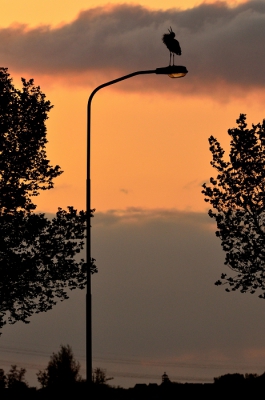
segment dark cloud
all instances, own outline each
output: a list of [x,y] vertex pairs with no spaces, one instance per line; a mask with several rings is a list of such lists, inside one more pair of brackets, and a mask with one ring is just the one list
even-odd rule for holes
[[[252,364],[258,365],[261,360],[248,358],[245,354],[256,346],[262,349],[264,324],[260,319],[264,313],[264,303],[256,297],[233,293],[231,297],[222,287],[217,287],[213,284],[221,272],[225,272],[224,257],[220,242],[214,233],[215,225],[206,213],[202,213],[173,210],[146,210],[139,208],[132,208],[125,211],[112,210],[106,213],[96,213],[92,228],[93,252],[100,270],[99,274],[93,278],[94,330],[94,357],[110,354],[113,364],[106,362],[105,367],[119,370],[116,360],[120,358],[131,360],[131,356],[148,361],[145,372],[151,373],[156,362],[160,368],[164,367],[170,374],[183,376],[212,377],[229,372],[253,370]],[[132,365],[125,365],[128,369],[132,371]]]
[[[93,367],[107,368],[108,376],[115,376],[114,385],[133,385],[138,382],[160,381],[162,373],[166,370],[171,379],[195,381],[206,380],[230,372],[249,372],[264,373],[264,301],[248,294],[226,293],[223,287],[215,287],[214,282],[227,267],[223,266],[224,256],[220,244],[214,233],[215,228],[213,222],[206,213],[182,212],[175,210],[144,210],[139,207],[124,211],[114,210],[104,213],[95,213],[92,229],[92,254],[97,260],[99,272],[92,277],[93,331]],[[7,364],[7,359],[32,372],[46,367],[51,353],[58,351],[60,344],[70,344],[84,367],[85,341],[85,292],[80,291],[70,294],[70,300],[58,304],[51,312],[35,315],[27,326],[20,323],[4,327],[1,339],[2,366]],[[36,384],[36,376],[31,384]],[[11,350],[8,358],[6,351]]]
[[[245,312],[252,312],[253,322],[264,306],[258,298],[240,294],[229,296],[222,287],[217,287],[213,284],[225,270],[224,257],[220,242],[215,235],[215,226],[206,213],[184,212],[173,210],[144,210],[140,208],[121,212],[113,210],[106,213],[96,213],[92,225],[93,253],[100,268],[100,274],[93,279],[95,304],[95,323],[102,332],[108,332],[104,342],[119,354],[126,354],[129,348],[134,354],[158,357],[173,354],[180,356],[192,352],[203,354],[206,348],[208,353],[218,351],[235,356],[242,351],[242,341],[246,347],[252,346],[249,335],[245,330]],[[95,346],[98,350],[104,346],[101,340],[95,338]],[[240,342],[238,338],[237,329],[242,329]],[[132,343],[137,336],[137,347]],[[242,313],[242,303],[245,311]]]
[[[81,75],[83,84],[94,82],[96,76],[100,76],[101,82],[103,73],[106,80],[137,70],[150,69],[167,65],[169,58],[168,51],[161,41],[162,34],[167,31],[168,27],[172,26],[181,44],[183,52],[181,58],[177,57],[177,63],[186,65],[189,71],[188,77],[183,84],[188,91],[206,91],[218,86],[237,86],[246,89],[265,86],[265,52],[263,42],[265,31],[265,1],[250,1],[232,8],[224,2],[218,2],[214,4],[205,4],[186,10],[152,10],[136,5],[121,5],[101,7],[82,11],[73,22],[57,27],[41,26],[31,30],[24,26],[13,26],[0,30],[0,54],[3,66],[7,66],[19,72],[39,73],[52,76],[65,74],[72,75],[74,82],[77,75]],[[163,88],[165,80],[149,77],[143,86],[140,78],[121,86],[135,90],[147,88],[155,90]]]

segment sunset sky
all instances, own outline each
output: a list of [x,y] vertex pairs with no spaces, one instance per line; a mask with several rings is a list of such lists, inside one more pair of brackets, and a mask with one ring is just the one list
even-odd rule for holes
[[[151,75],[138,76],[99,91],[92,102],[92,205],[96,210],[92,231],[93,239],[92,255],[96,258],[99,272],[93,279],[93,343],[94,367],[106,368],[115,385],[132,386],[137,382],[159,382],[165,370],[174,381],[210,381],[213,377],[229,372],[265,372],[264,314],[265,304],[255,296],[237,293],[228,294],[213,285],[225,268],[223,254],[201,192],[201,185],[213,175],[208,139],[213,134],[228,151],[229,145],[228,129],[233,128],[240,113],[246,113],[248,124],[260,122],[265,118],[265,53],[263,40],[265,33],[265,1],[219,1],[165,0],[162,5],[158,0],[111,2],[76,0],[0,1],[0,49],[1,67],[7,67],[16,85],[20,88],[20,77],[33,78],[53,105],[47,125],[49,142],[47,152],[52,164],[59,164],[64,172],[55,182],[55,188],[38,197],[38,212],[54,213],[60,207],[72,205],[78,209],[85,209],[86,159],[86,104],[91,91],[100,84],[138,70],[148,70],[169,65],[169,52],[160,39],[171,25],[182,48],[182,57],[175,56],[175,63],[186,66],[188,73],[183,79],[171,79],[167,76]],[[30,384],[36,385],[35,371],[46,366],[51,353],[58,350],[60,344],[70,344],[84,368],[85,351],[84,292],[79,292],[47,314],[34,316],[28,326],[20,323],[4,328],[0,341],[0,368],[8,369],[11,363],[25,367]]]

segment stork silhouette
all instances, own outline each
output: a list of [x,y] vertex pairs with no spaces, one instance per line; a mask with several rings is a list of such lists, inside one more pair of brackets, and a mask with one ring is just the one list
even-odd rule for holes
[[173,66],[174,64],[174,54],[181,55],[181,49],[178,40],[175,39],[175,34],[172,29],[171,26],[169,30],[168,28],[169,33],[164,34],[162,38],[163,43],[164,43],[170,52],[170,59],[169,64],[171,67],[171,60],[173,54]]

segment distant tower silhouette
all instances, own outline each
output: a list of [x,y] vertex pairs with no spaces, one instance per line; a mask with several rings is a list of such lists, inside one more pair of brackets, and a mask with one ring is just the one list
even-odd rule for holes
[[175,39],[175,34],[172,29],[171,26],[169,30],[168,28],[169,33],[164,34],[162,38],[163,43],[164,43],[169,50],[170,52],[170,60],[169,64],[171,67],[171,60],[173,54],[173,66],[174,64],[174,54],[181,55],[181,49],[178,40]]
[[162,376],[162,384],[165,384],[170,382],[170,380],[167,374],[166,373],[165,371],[164,374]]

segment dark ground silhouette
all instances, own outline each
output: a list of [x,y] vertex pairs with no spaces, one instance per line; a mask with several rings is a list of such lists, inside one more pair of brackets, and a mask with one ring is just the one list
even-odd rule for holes
[[138,384],[133,388],[126,389],[118,387],[112,387],[106,384],[93,384],[88,386],[85,381],[77,382],[69,387],[62,387],[54,389],[45,388],[41,389],[23,387],[19,389],[4,389],[0,390],[0,398],[5,400],[18,398],[47,400],[45,399],[74,398],[100,399],[121,400],[129,400],[148,399],[155,400],[185,398],[191,398],[195,396],[198,398],[209,399],[224,398],[228,399],[237,398],[247,398],[247,396],[260,396],[265,386],[265,373],[259,376],[255,374],[248,374],[244,375],[236,373],[234,374],[227,374],[214,379],[214,383],[178,383],[172,382],[168,379],[164,380],[160,385],[156,384]]

